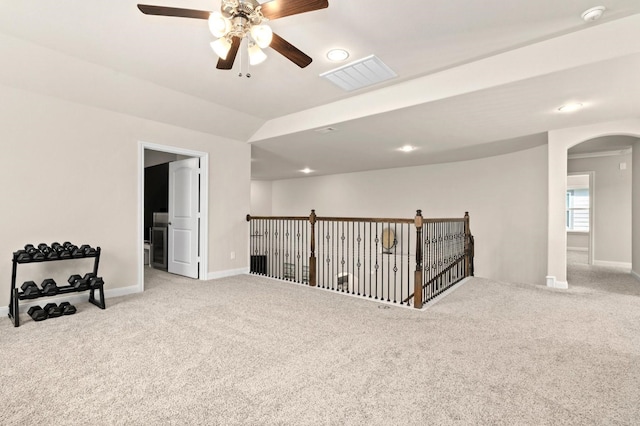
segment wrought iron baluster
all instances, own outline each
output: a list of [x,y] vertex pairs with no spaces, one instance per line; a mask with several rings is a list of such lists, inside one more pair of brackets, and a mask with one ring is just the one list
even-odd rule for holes
[[[340,269],[341,267],[340,276],[336,288],[339,284],[341,292],[344,292],[344,282],[345,252],[345,242],[346,238],[344,233],[345,223],[340,221],[341,233],[341,256]],[[347,289],[348,287],[348,275],[347,277]]]
[[375,298],[377,301],[378,297],[378,281],[379,263],[379,259],[378,255],[379,251],[379,242],[378,223],[376,223],[375,226],[375,254],[376,252],[375,269],[376,272],[375,277]]
[[358,232],[357,241],[357,259],[358,281],[358,290],[357,295],[360,296],[361,294],[361,283],[362,279],[361,274],[361,244],[362,240],[361,235],[361,222],[357,222],[357,228]]

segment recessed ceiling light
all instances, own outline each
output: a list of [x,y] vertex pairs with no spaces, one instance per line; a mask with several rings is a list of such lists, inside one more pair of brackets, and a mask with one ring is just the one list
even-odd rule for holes
[[338,48],[334,49],[332,49],[327,52],[327,57],[329,60],[337,62],[346,60],[349,56],[349,54],[346,50]]
[[398,149],[398,150],[406,153],[411,152],[417,149],[416,147],[409,145],[405,145]]
[[603,14],[606,9],[605,6],[597,6],[592,8],[591,8],[583,12],[581,16],[583,20],[587,22],[591,22],[599,19]]
[[310,169],[311,168],[308,168],[308,167],[301,170],[298,170],[303,173],[308,174],[313,172],[314,171]]
[[574,112],[582,108],[584,104],[580,103],[571,103],[562,106],[558,108],[559,113],[560,112]]

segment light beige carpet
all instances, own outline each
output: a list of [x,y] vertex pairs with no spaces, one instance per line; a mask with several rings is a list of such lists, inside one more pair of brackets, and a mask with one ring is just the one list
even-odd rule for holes
[[0,425],[60,424],[97,425],[217,424],[222,425],[444,425],[453,424],[478,425],[629,425],[640,424],[640,292],[634,279],[625,292],[575,285],[568,292],[474,278],[429,309],[421,312],[397,307],[382,310],[377,303],[259,277],[241,276],[206,282],[194,281],[147,269],[145,293],[108,300],[104,311],[86,303],[78,304],[78,314],[35,323],[24,314],[22,327],[14,328],[7,317],[0,324]]

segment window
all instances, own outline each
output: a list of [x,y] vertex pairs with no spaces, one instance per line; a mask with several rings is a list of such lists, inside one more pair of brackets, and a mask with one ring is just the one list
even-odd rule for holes
[[578,188],[576,189],[568,189],[566,193],[566,227],[568,231],[589,232],[589,218],[590,214],[589,209],[589,188]]

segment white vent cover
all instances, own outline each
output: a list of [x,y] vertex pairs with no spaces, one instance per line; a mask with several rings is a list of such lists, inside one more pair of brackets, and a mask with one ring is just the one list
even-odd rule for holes
[[350,91],[373,85],[398,76],[398,75],[379,59],[374,54],[367,57],[321,74],[319,76],[327,79],[344,90]]

